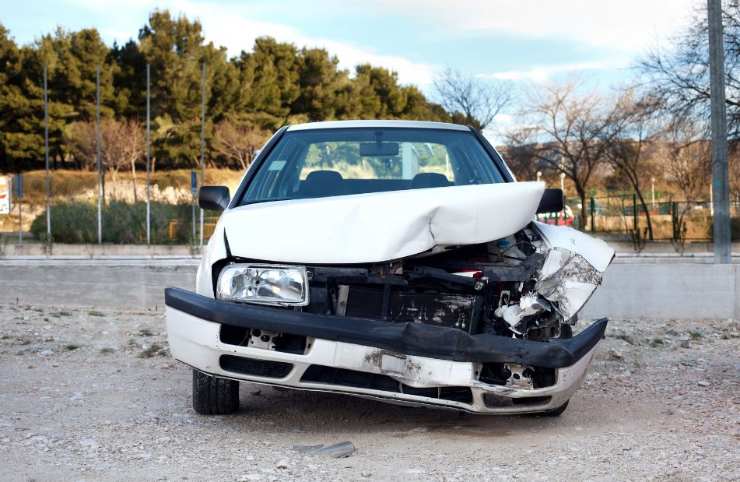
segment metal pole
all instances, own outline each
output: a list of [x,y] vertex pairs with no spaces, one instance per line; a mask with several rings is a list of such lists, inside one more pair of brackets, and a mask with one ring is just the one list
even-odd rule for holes
[[[205,161],[204,157],[205,153],[205,119],[206,109],[205,98],[206,76],[206,64],[204,61],[202,65],[201,88],[201,128],[200,151],[200,169],[201,173],[199,186],[203,186],[205,179]],[[199,242],[201,249],[204,242],[204,213],[203,209],[200,209],[200,238]]]
[[725,76],[723,34],[721,0],[707,0],[708,10],[710,75],[711,93],[712,162],[713,208],[714,213],[713,220],[714,246],[715,262],[726,264],[731,262],[731,239],[729,209],[728,155],[727,136],[727,126],[725,98]]
[[19,245],[22,244],[22,204],[19,196],[17,202],[18,204],[19,216],[18,237],[18,241]]
[[50,208],[51,186],[51,181],[49,163],[49,159],[48,126],[49,122],[48,117],[48,85],[47,81],[48,73],[48,65],[44,63],[43,72],[43,83],[44,91],[43,95],[44,99],[44,143],[45,163],[46,177],[45,182],[46,186],[46,209],[47,247],[50,248],[52,240],[51,229],[51,213]]
[[151,181],[150,152],[150,66],[148,63],[146,66],[146,149],[146,230],[147,245],[150,245],[151,241],[151,221],[150,190]]
[[102,171],[102,166],[100,152],[101,137],[100,128],[100,68],[99,65],[96,69],[96,165],[98,170],[99,186],[97,212],[97,230],[98,244],[102,244],[102,213],[103,193],[102,180],[103,176]]

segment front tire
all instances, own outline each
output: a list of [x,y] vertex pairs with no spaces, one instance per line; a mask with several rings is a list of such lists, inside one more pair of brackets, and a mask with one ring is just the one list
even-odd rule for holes
[[230,414],[238,410],[239,406],[239,382],[232,380],[217,378],[199,371],[193,369],[192,389],[193,407],[196,412],[203,415],[223,415]]

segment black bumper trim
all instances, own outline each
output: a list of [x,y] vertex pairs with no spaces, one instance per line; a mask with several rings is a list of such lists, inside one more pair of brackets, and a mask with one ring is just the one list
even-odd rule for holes
[[461,330],[416,323],[402,323],[368,319],[333,316],[300,312],[287,309],[220,301],[178,288],[166,288],[165,293],[165,302],[168,307],[204,320],[228,325],[252,328],[312,337],[374,347],[400,353],[454,361],[490,363],[515,363],[547,368],[561,368],[571,366],[592,349],[604,335],[608,320],[602,317],[573,338],[543,342],[517,339],[489,334],[471,335]]

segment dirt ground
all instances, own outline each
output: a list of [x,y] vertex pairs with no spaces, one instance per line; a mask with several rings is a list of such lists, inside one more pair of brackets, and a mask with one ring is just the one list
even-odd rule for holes
[[[0,480],[360,480],[387,479],[420,480],[607,480],[622,479],[695,480],[740,480],[740,325],[736,322],[672,323],[612,321],[585,384],[560,418],[478,416],[448,411],[394,406],[363,399],[242,384],[241,395],[242,410],[233,416],[197,416],[190,406],[191,371],[168,356],[162,313],[100,307],[74,307],[74,298],[65,306],[0,305]],[[301,452],[297,446],[329,444],[350,440],[357,449],[350,457],[338,459]]]

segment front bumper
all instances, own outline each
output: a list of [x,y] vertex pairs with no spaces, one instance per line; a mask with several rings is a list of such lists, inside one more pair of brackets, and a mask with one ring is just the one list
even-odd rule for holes
[[[572,339],[543,342],[520,340],[488,334],[470,335],[460,330],[420,324],[328,316],[262,306],[224,302],[179,289],[166,289],[167,326],[170,349],[175,358],[201,371],[221,377],[316,391],[338,392],[408,404],[441,406],[480,413],[529,413],[546,411],[558,407],[567,401],[583,380],[598,342],[603,336],[607,320],[599,320]],[[300,354],[223,343],[220,336],[221,324],[308,337],[307,351]],[[483,363],[510,363],[555,369],[555,384],[542,388],[522,388],[482,382],[479,378]]]

